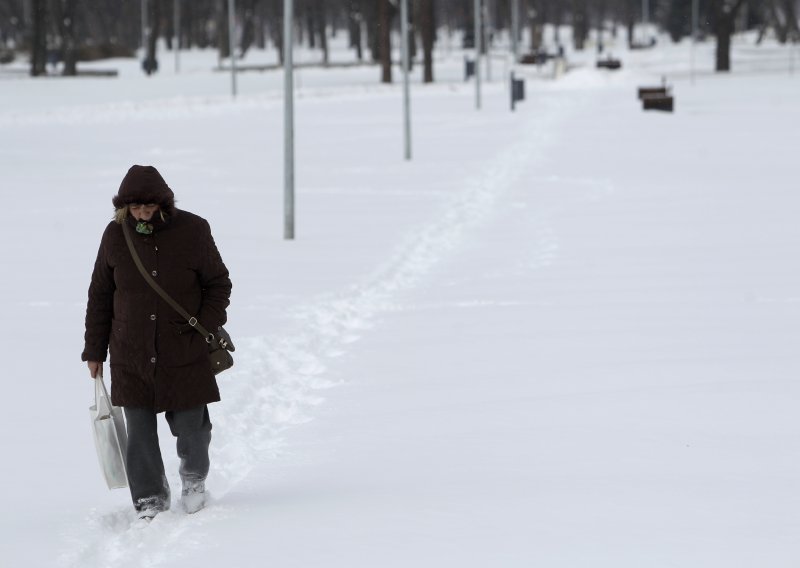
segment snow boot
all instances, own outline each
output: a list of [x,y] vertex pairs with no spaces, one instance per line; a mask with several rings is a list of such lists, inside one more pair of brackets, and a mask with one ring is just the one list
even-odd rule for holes
[[195,513],[203,508],[206,502],[206,495],[204,482],[201,482],[189,485],[184,487],[182,491],[180,503],[184,511],[189,514]]

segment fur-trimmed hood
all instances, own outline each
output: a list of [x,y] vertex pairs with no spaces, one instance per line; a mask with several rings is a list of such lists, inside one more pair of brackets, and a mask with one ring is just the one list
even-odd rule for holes
[[142,204],[155,203],[168,215],[175,215],[175,205],[174,194],[156,168],[152,166],[133,165],[128,171],[122,181],[117,194],[113,197],[112,202],[115,208],[118,209],[130,203],[138,203]]

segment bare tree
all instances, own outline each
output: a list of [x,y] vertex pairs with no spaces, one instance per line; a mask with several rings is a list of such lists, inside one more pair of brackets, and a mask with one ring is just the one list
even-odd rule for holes
[[314,20],[316,24],[316,29],[313,30],[312,35],[316,34],[318,36],[320,48],[323,53],[323,62],[326,66],[329,62],[329,50],[327,34],[327,14],[325,4],[325,0],[315,0],[313,8],[315,15]]
[[589,13],[588,0],[572,0],[572,13],[573,35],[574,46],[576,50],[583,50],[589,33]]
[[434,80],[433,63],[433,51],[436,33],[434,0],[419,0],[418,7],[423,54],[424,63],[423,78],[424,83],[432,83]]
[[76,19],[76,8],[77,0],[60,0],[54,3],[56,10],[54,10],[61,40],[61,55],[63,62],[63,67],[62,74],[66,76],[73,76],[77,74],[77,56],[75,27]]
[[390,0],[376,0],[378,4],[378,11],[377,32],[382,73],[381,74],[381,81],[384,83],[392,83],[392,64],[391,41],[391,28],[395,7]]
[[31,0],[31,39],[30,43],[31,49],[31,67],[30,72],[32,76],[46,75],[47,51],[47,17],[46,0]]
[[158,62],[156,54],[156,50],[157,42],[161,28],[161,19],[162,7],[161,5],[164,0],[150,0],[147,2],[148,10],[148,30],[145,48],[146,51],[143,63],[143,69],[148,76],[154,73],[158,70]]
[[731,41],[735,27],[736,18],[740,9],[744,6],[746,0],[711,0],[711,9],[713,30],[716,36],[716,71],[721,72],[726,72],[731,70],[730,58]]
[[363,14],[361,10],[361,2],[358,0],[348,0],[347,9],[347,15],[349,38],[349,46],[355,49],[358,61],[363,61],[363,45],[362,30]]
[[772,22],[776,32],[777,37],[780,43],[785,43],[789,40],[790,36],[797,36],[799,32],[797,14],[796,8],[794,0],[769,0],[768,9],[768,17]]

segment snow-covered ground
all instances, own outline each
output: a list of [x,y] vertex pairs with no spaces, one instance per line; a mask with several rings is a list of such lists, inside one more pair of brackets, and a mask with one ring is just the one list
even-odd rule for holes
[[[668,567],[795,567],[800,560],[800,424],[797,419],[800,327],[800,238],[796,126],[800,121],[800,70],[793,76],[786,48],[738,43],[731,76],[710,74],[713,45],[700,45],[692,84],[687,45],[630,53],[612,45],[626,66],[618,73],[596,71],[593,54],[575,55],[576,69],[554,82],[545,70],[525,69],[529,99],[510,114],[498,57],[481,112],[474,111],[473,87],[460,81],[463,54],[455,50],[438,54],[438,85],[413,85],[414,161],[402,161],[401,87],[377,85],[378,68],[302,69],[297,104],[298,240],[282,241],[282,109],[280,72],[242,74],[238,100],[231,101],[227,75],[212,72],[214,53],[186,53],[179,76],[162,60],[163,73],[147,80],[133,60],[97,63],[121,69],[119,79],[0,80],[0,184],[4,209],[0,290],[6,381],[0,409],[4,514],[0,526],[4,566],[63,567],[361,566]],[[182,207],[208,217],[235,284],[228,327],[237,342],[236,367],[220,378],[223,402],[212,406],[212,505],[198,514],[164,513],[147,526],[134,522],[127,491],[106,491],[97,467],[86,411],[94,390],[80,361],[86,288],[101,231],[111,215],[111,197],[131,163],[156,164],[175,191]],[[674,84],[677,111],[671,115],[642,113],[634,87],[658,83],[663,74]],[[163,427],[162,446],[173,489],[179,488],[174,443]]]

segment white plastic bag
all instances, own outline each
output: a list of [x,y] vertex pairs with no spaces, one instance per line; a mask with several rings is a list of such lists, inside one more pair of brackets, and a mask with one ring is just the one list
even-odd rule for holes
[[95,442],[99,463],[109,489],[124,488],[128,486],[125,460],[127,445],[127,436],[122,409],[112,405],[101,374],[95,380],[95,404],[89,408],[90,418],[92,422]]

